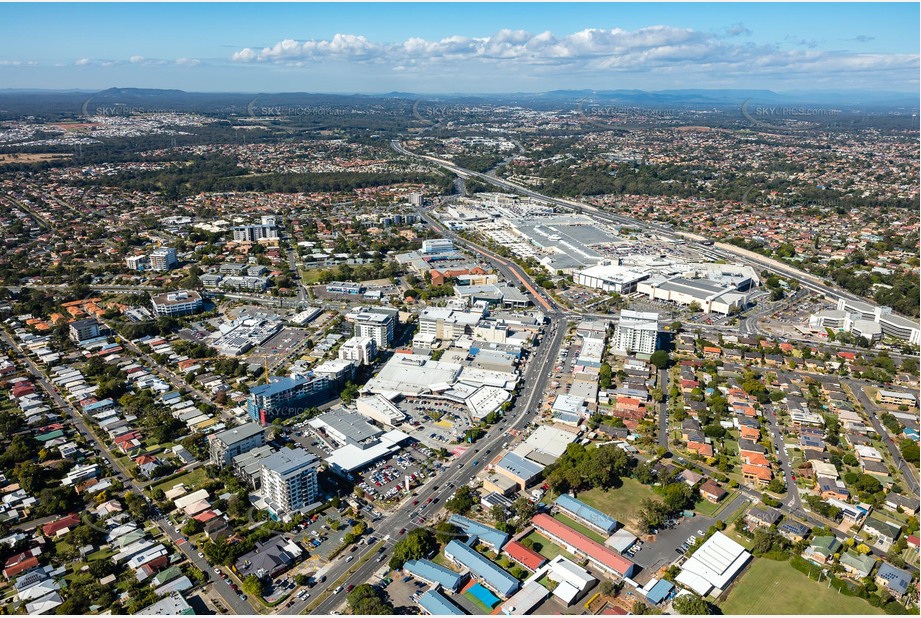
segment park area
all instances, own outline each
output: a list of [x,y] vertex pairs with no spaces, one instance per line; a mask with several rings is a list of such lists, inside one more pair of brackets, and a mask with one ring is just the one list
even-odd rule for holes
[[632,478],[626,477],[622,479],[622,487],[613,490],[593,489],[579,493],[576,498],[612,517],[629,528],[635,530],[642,501],[646,498],[656,498],[652,488],[642,484]]
[[841,594],[824,583],[817,582],[795,568],[787,561],[778,561],[757,558],[731,589],[726,600],[718,604],[724,614],[765,614],[788,615],[830,614],[843,615],[868,614],[883,614],[882,610],[872,606],[864,599]]

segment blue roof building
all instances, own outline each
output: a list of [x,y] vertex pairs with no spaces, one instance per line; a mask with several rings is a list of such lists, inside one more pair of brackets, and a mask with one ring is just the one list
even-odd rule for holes
[[670,596],[674,589],[674,585],[667,580],[662,579],[657,582],[647,594],[647,600],[652,604],[656,605],[667,599]]
[[497,471],[517,482],[522,489],[526,489],[540,478],[543,466],[524,458],[514,452],[509,452],[503,456],[495,466]]
[[614,532],[619,525],[617,520],[598,510],[566,494],[562,494],[555,500],[555,506],[568,515],[606,534],[610,534]]
[[429,615],[467,615],[465,611],[456,605],[443,594],[435,590],[429,590],[420,596],[418,603]]
[[912,575],[906,571],[895,567],[888,563],[883,562],[876,575],[876,583],[884,586],[895,595],[905,595],[912,580]]
[[463,581],[463,576],[453,571],[433,562],[426,560],[410,560],[404,563],[403,569],[408,573],[418,578],[433,584],[438,584],[447,589],[457,591],[460,587]]
[[445,555],[454,562],[470,570],[472,574],[500,595],[507,598],[516,592],[520,586],[519,581],[514,577],[474,549],[456,540],[451,540],[445,548]]
[[323,400],[331,394],[333,383],[325,376],[311,374],[307,376],[289,377],[271,377],[269,383],[251,388],[247,402],[247,412],[253,420],[265,425],[277,416],[294,416],[304,409]]
[[462,516],[454,514],[449,518],[448,522],[456,526],[469,536],[477,536],[480,542],[498,551],[509,541],[509,535],[498,530]]

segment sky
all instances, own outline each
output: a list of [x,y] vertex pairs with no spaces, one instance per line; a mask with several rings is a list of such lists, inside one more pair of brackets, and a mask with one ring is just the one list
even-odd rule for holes
[[561,89],[625,89],[658,90],[700,88],[768,89],[776,92],[861,90],[919,92],[919,3],[659,3],[324,3],[302,4],[187,3],[164,4],[66,4],[0,4],[0,88],[101,89],[112,87],[173,88],[196,92],[463,93],[542,92]]

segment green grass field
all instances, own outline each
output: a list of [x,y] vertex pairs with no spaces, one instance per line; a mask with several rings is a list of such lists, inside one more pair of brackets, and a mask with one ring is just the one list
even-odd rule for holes
[[583,524],[573,519],[562,513],[555,513],[554,518],[571,528],[600,543],[604,543],[607,537],[589,528]]
[[523,538],[530,539],[536,544],[540,545],[539,553],[550,561],[557,556],[561,555],[574,562],[579,562],[576,558],[535,531]]
[[614,518],[623,524],[635,525],[642,501],[646,498],[652,498],[656,496],[651,488],[631,478],[622,478],[623,484],[619,489],[605,491],[600,489],[594,489],[579,493],[576,498]]
[[167,491],[171,489],[178,484],[184,484],[188,492],[194,491],[207,477],[206,469],[202,466],[188,473],[169,481],[154,486],[154,489],[158,488]]
[[843,595],[797,570],[790,563],[756,558],[748,571],[738,580],[725,601],[718,603],[724,614],[768,614],[789,615],[830,614],[844,615],[865,614],[883,614],[882,610],[875,608],[863,599]]

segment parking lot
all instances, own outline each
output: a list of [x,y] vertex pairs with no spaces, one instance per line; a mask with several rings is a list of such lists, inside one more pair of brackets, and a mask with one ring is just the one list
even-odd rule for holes
[[370,499],[385,505],[390,505],[400,502],[408,493],[405,486],[406,477],[410,478],[410,488],[415,487],[424,483],[430,478],[434,476],[434,471],[430,471],[426,465],[426,453],[431,453],[427,448],[423,451],[414,448],[408,448],[390,459],[380,461],[364,472],[359,479],[357,485]]
[[404,399],[397,404],[401,411],[410,416],[411,420],[408,425],[404,425],[403,430],[418,440],[434,447],[446,447],[454,443],[461,438],[464,432],[472,426],[466,406],[452,401],[417,397],[409,397]]
[[715,519],[699,515],[691,518],[681,518],[675,527],[658,531],[655,542],[649,543],[644,543],[634,556],[634,561],[645,570],[655,571],[664,565],[669,564],[681,556],[683,552],[676,551],[692,536],[701,536],[715,523]]
[[[316,516],[311,523],[296,532],[294,538],[309,550],[310,555],[326,559],[342,544],[342,539],[355,523],[349,524],[350,519],[335,509],[330,508]],[[331,519],[339,522],[339,529],[335,530],[327,521]],[[345,513],[346,507],[340,507],[341,511]]]
[[280,331],[261,345],[253,349],[246,357],[251,358],[258,359],[261,364],[264,360],[270,367],[278,363],[292,352],[296,347],[301,346],[308,336],[308,330],[299,328],[285,327]]

